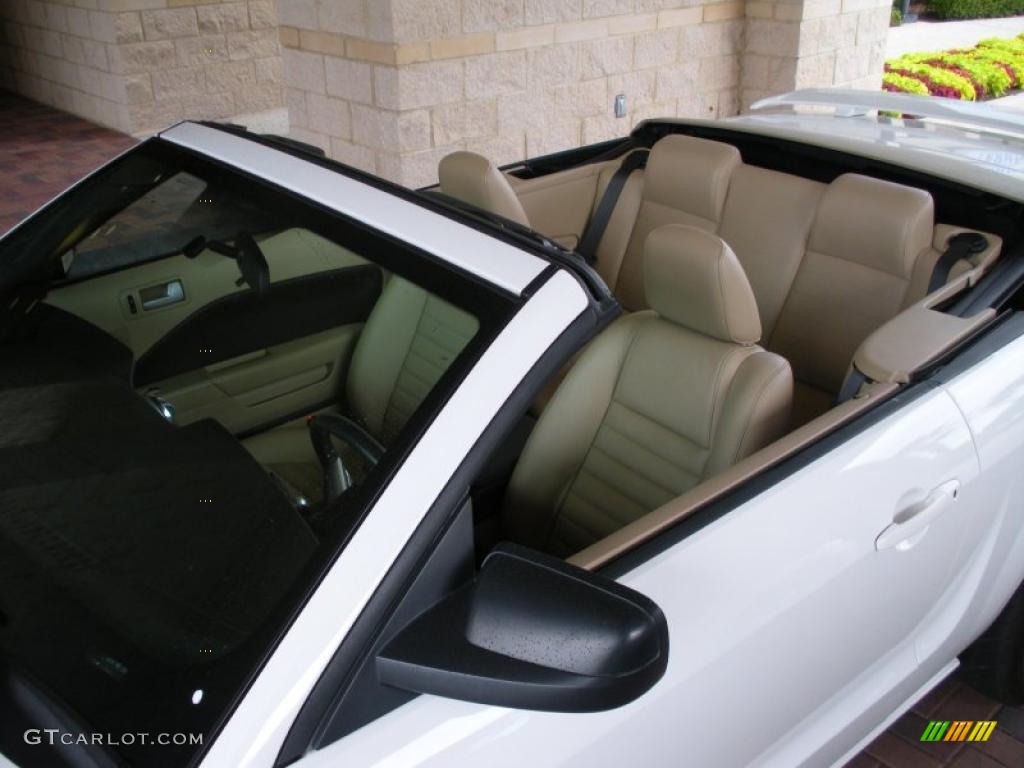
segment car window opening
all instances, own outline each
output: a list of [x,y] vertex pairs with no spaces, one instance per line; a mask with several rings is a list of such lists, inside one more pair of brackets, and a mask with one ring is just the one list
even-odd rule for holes
[[[34,704],[69,712],[89,731],[182,732],[210,735],[309,593],[441,405],[516,308],[505,295],[353,222],[159,141],[151,141],[94,176],[0,243],[0,291],[5,297],[0,403],[5,425],[0,466],[0,649],[6,674],[36,693]],[[128,761],[153,766],[180,764],[197,755],[203,744],[159,746],[137,743],[118,747]]]

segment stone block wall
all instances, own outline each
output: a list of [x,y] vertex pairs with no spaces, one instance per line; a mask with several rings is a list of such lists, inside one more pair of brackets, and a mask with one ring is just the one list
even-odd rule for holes
[[746,37],[742,62],[740,106],[744,109],[759,98],[799,88],[840,86],[876,90],[881,87],[891,4],[888,0],[749,0],[746,4]]
[[[471,149],[503,163],[627,134],[637,121],[652,115],[731,115],[737,112],[745,6],[741,0],[693,4],[692,0],[278,0],[287,102],[293,136],[320,146],[342,161],[415,187],[435,181],[439,158],[456,149]],[[626,94],[627,116],[614,117],[614,97]]]
[[[131,134],[145,135],[182,119],[228,119],[314,143],[339,160],[411,186],[433,183],[439,159],[455,149],[471,149],[504,163],[627,134],[638,121],[650,116],[730,117],[761,97],[802,87],[880,87],[890,0],[0,0],[0,86]],[[616,118],[613,107],[617,94],[626,96],[626,114]]]
[[0,86],[133,135],[146,135],[185,118],[229,119],[267,130],[287,131],[287,115],[284,108],[278,24],[274,0],[56,0],[1,0],[0,5]]

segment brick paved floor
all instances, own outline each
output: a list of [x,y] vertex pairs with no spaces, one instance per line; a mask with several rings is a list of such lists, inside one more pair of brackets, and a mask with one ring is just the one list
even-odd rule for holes
[[[1024,708],[1004,706],[984,696],[953,676],[919,702],[905,715],[877,739],[861,754],[847,764],[846,768],[1015,768],[1024,768]],[[948,743],[944,742],[922,743],[920,738],[930,720],[995,720],[998,724],[987,742]]]
[[0,91],[0,234],[4,233],[22,219],[79,179],[135,143],[134,139],[8,92]]
[[[1000,706],[953,677],[927,696],[849,764],[849,768],[1024,768],[1024,708]],[[134,139],[0,90],[0,234],[81,177],[135,143]],[[920,738],[928,721],[933,720],[998,720],[998,725],[987,743],[921,743]]]

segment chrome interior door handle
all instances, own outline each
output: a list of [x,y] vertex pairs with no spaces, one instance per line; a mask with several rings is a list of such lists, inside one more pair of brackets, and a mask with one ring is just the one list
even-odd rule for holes
[[184,301],[185,297],[184,289],[181,280],[176,279],[164,283],[141,289],[139,293],[142,309],[148,311]]

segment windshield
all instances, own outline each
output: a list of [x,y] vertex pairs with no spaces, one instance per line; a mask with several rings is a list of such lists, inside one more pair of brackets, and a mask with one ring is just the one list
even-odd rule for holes
[[46,744],[32,743],[22,732],[53,727],[94,740],[90,746],[141,766],[186,765],[198,760],[284,630],[424,428],[515,308],[511,299],[364,226],[160,141],[152,140],[83,183],[0,241],[0,551],[0,673],[9,692],[0,707],[18,728],[3,729],[0,750],[23,765],[47,764]]

